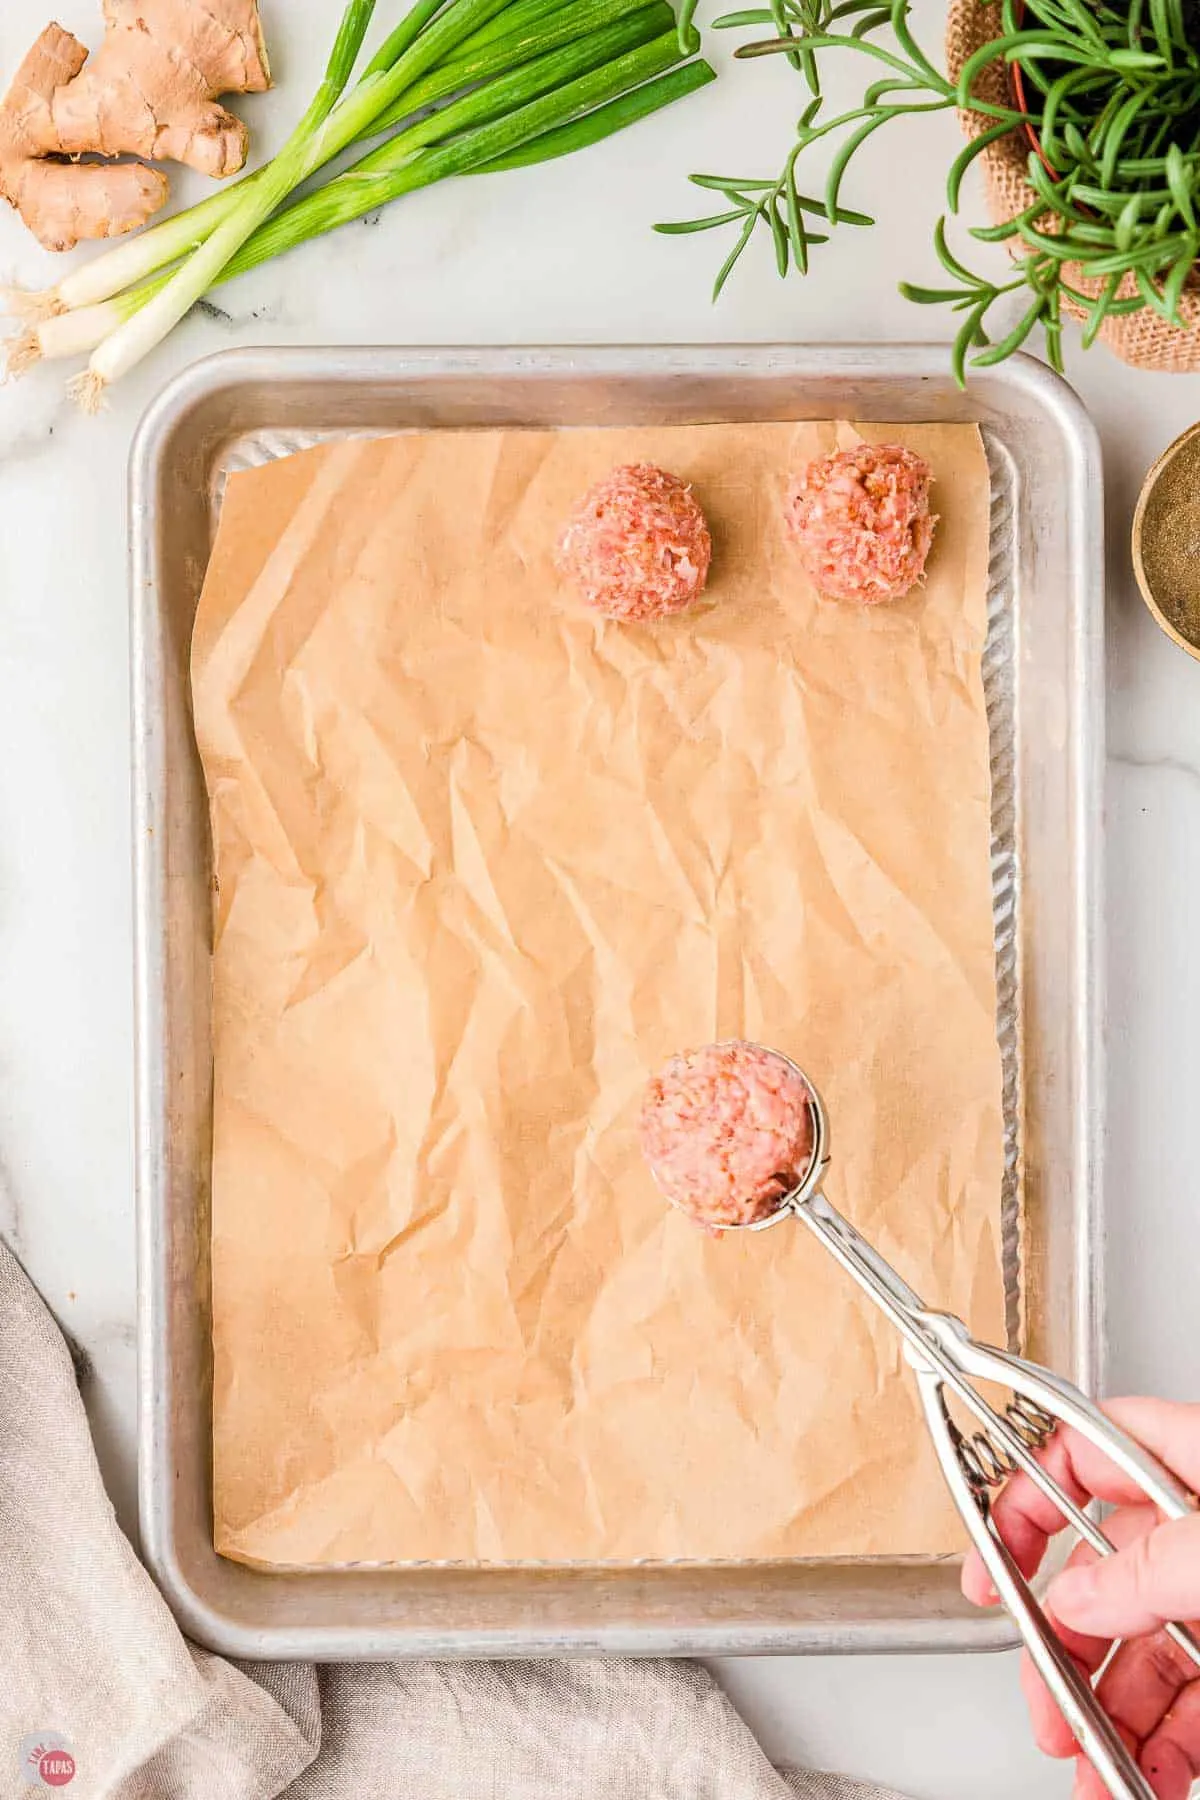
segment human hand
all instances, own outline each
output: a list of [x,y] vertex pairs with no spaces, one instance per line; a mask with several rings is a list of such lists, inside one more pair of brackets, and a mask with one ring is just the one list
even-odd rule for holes
[[[1044,1607],[1068,1651],[1088,1678],[1096,1674],[1116,1639],[1124,1640],[1098,1682],[1096,1693],[1160,1800],[1186,1800],[1193,1781],[1200,1778],[1200,1670],[1161,1628],[1168,1620],[1200,1620],[1200,1516],[1165,1522],[1133,1482],[1076,1431],[1063,1426],[1039,1457],[1058,1484],[1080,1506],[1095,1498],[1118,1506],[1103,1528],[1118,1550],[1106,1559],[1080,1544],[1047,1591]],[[1200,1489],[1200,1406],[1130,1398],[1105,1405],[1109,1416],[1193,1489]],[[1032,1576],[1064,1519],[1026,1474],[1019,1474],[1008,1482],[993,1504],[994,1523],[1024,1575]],[[1106,1800],[1104,1784],[1082,1757],[1065,1719],[1026,1654],[1022,1663],[1022,1680],[1036,1743],[1050,1757],[1077,1759],[1074,1800]],[[995,1605],[998,1598],[981,1559],[972,1551],[963,1568],[963,1592],[976,1605]]]

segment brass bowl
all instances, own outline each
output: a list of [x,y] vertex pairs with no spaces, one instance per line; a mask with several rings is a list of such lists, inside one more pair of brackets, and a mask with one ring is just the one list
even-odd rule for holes
[[1135,576],[1146,606],[1164,633],[1193,658],[1200,661],[1200,423],[1189,428],[1162,453],[1145,477],[1136,507],[1132,527],[1132,553]]

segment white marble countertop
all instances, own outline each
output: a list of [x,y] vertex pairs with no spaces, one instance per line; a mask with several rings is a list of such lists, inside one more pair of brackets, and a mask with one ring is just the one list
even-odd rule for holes
[[[929,280],[936,266],[927,242],[956,128],[948,117],[911,125],[876,154],[849,199],[882,212],[880,228],[825,248],[810,281],[777,282],[761,246],[714,311],[707,297],[716,244],[652,236],[649,223],[693,210],[682,176],[691,169],[775,169],[799,99],[785,68],[744,66],[686,105],[568,164],[434,189],[223,290],[220,315],[194,316],[96,420],[77,416],[48,372],[0,392],[0,1226],[87,1357],[86,1391],[106,1476],[123,1520],[134,1527],[135,1396],[125,464],[133,424],[158,386],[184,363],[233,343],[521,343],[896,339],[945,334],[941,320],[900,300],[895,279]],[[1141,474],[1161,448],[1200,413],[1200,379],[1129,372],[1106,354],[1071,352],[1069,372],[1103,434],[1108,500],[1108,820],[1110,1151],[1107,1205],[1110,1387],[1200,1396],[1194,1272],[1200,1265],[1200,1213],[1192,1171],[1200,1146],[1194,1072],[1200,1068],[1200,669],[1158,634],[1133,590],[1127,550],[1129,517]],[[1027,1743],[1012,1657],[976,1659],[747,1660],[720,1670],[771,1753],[882,1778],[930,1800],[1066,1795],[1067,1771],[1042,1762]],[[281,90],[246,111],[272,137],[306,100],[341,0],[265,0]],[[46,18],[46,0],[7,0],[0,18],[0,70],[5,78]],[[0,218],[0,274],[41,285],[51,263],[9,217]],[[95,0],[63,0],[56,16],[94,42],[99,30]],[[926,0],[917,10],[933,40],[940,8]]]

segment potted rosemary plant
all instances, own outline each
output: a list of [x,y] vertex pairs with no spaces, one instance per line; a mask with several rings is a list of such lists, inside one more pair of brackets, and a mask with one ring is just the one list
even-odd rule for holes
[[[1178,0],[950,0],[943,66],[922,50],[911,30],[907,0],[774,0],[765,8],[734,14],[717,23],[770,31],[740,48],[739,57],[786,54],[811,91],[778,178],[747,182],[706,175],[691,178],[724,198],[720,212],[664,230],[737,229],[733,248],[718,276],[718,289],[754,235],[770,233],[780,274],[808,271],[811,250],[839,226],[862,227],[874,221],[844,201],[848,172],[861,146],[901,116],[958,109],[968,142],[947,173],[946,211],[957,213],[964,174],[975,158],[982,162],[993,222],[969,235],[1008,244],[1014,258],[1011,280],[995,282],[976,274],[949,247],[946,216],[936,222],[933,240],[948,281],[937,288],[900,284],[914,303],[947,307],[958,317],[954,368],[999,362],[1039,332],[1051,363],[1060,366],[1063,316],[1081,320],[1085,346],[1099,337],[1127,361],[1159,369],[1200,369],[1200,7]],[[859,106],[828,116],[819,89],[819,61],[834,53],[863,58],[868,77]],[[801,171],[812,146],[827,137],[837,145],[822,190],[817,196],[802,191]],[[999,317],[1007,323],[1015,307],[1019,316],[996,342],[988,341]]]

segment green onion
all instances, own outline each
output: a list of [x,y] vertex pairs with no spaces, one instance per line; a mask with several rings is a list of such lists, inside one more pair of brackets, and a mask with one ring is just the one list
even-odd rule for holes
[[516,37],[523,37],[558,20],[564,11],[570,15],[579,13],[585,0],[510,0],[508,6],[493,19],[477,28],[448,59],[452,63],[467,60],[499,41]]
[[476,26],[495,15],[508,0],[457,0],[431,22],[390,69],[367,76],[340,108],[336,104],[349,78],[376,0],[349,0],[319,93],[279,153],[253,183],[245,184],[232,211],[143,308],[113,332],[96,351],[72,390],[86,411],[97,409],[108,386],[135,367],[174,327],[214,282],[236,251],[310,173],[351,144],[444,54],[463,41]]
[[[569,127],[576,121],[586,126],[585,114],[618,100],[628,90],[661,75],[678,61],[678,40],[673,30],[593,72],[566,83],[541,98],[414,154],[398,147],[399,139],[384,145],[267,223],[230,263],[227,276],[243,273],[298,243],[323,234],[418,189],[499,163],[537,138]],[[582,129],[577,147],[593,140]],[[710,68],[705,79],[715,78]]]
[[717,72],[706,62],[697,58],[565,124],[552,128],[509,152],[493,158],[473,172],[487,174],[522,168],[565,156],[596,143],[713,82]]
[[[645,0],[493,0],[483,10],[483,23],[464,31],[460,20],[447,32],[448,11],[437,21],[442,35],[434,41],[433,67],[427,54],[420,65],[405,61],[395,98],[378,113],[366,106],[367,122],[357,135],[371,138],[425,104],[509,66],[528,60],[539,47],[528,33],[539,16],[546,26],[543,50],[573,39],[581,32],[639,9]],[[247,190],[266,179],[264,168],[80,266],[44,296],[26,296],[20,310],[38,315],[97,303],[135,285],[196,250],[240,206]],[[365,89],[378,96],[378,80],[391,74],[445,5],[445,0],[419,0],[368,65],[352,99]],[[301,177],[306,180],[337,153],[323,140],[312,140]],[[506,46],[503,63],[496,60],[496,45]],[[438,58],[447,45],[444,63]]]
[[[518,117],[521,106],[549,94],[561,98],[576,79],[600,69],[604,80],[624,78],[605,67],[621,68],[615,60],[658,39],[659,46],[674,20],[666,0],[652,0],[624,18],[532,60],[483,84],[397,134],[334,181],[360,174],[397,170],[420,150],[497,120]],[[657,54],[653,72],[659,72]]]
[[[651,0],[573,0],[565,6],[558,0],[552,18],[543,17],[522,31],[504,34],[467,56],[457,55],[433,71],[403,95],[394,108],[373,121],[372,133],[390,130],[420,110],[504,70],[526,64],[529,60],[559,47],[571,45],[602,26],[649,7]],[[665,0],[655,0],[657,12],[670,22],[670,9]]]
[[135,289],[102,302],[31,321],[24,331],[6,345],[5,374],[13,378],[22,375],[40,361],[88,356],[119,326],[131,319],[165,282],[164,276],[144,289]]
[[[611,25],[486,83],[377,148],[352,167],[259,225],[219,271],[212,286],[233,278],[287,249],[442,179],[528,166],[585,148],[712,82],[716,73],[702,60],[678,68],[678,44],[669,8],[655,1]],[[98,303],[44,320],[24,335],[9,358],[14,373],[36,360],[106,350],[112,339],[133,328],[177,278],[167,273]],[[665,20],[669,28],[646,40],[650,31]]]
[[378,74],[386,73],[411,47],[424,29],[443,8],[447,0],[417,0],[411,10],[388,37],[367,66],[363,79],[367,80]]
[[167,334],[203,292],[235,250],[295,186],[300,177],[308,144],[326,125],[348,81],[377,0],[349,0],[319,90],[297,126],[258,184],[244,189],[241,205],[219,226],[186,266],[146,306],[121,326],[94,353],[86,373],[78,379],[77,394],[86,411],[96,409],[107,385],[134,365]]
[[[534,57],[570,44],[589,33],[647,6],[651,0],[566,0],[555,0],[552,7],[539,0],[542,10],[536,15],[528,14],[523,24],[499,33],[473,48],[465,45],[402,97],[394,108],[375,123],[380,131],[390,130],[418,111],[506,69],[517,67]],[[493,26],[504,24],[510,14],[526,13],[527,0],[522,0],[492,21]],[[669,11],[666,0],[657,3]]]
[[573,9],[578,0],[514,0],[513,4],[494,19],[481,26],[465,40],[451,60],[467,57],[509,35],[522,34],[565,9]]
[[[26,297],[33,304],[22,308],[39,314],[93,305],[123,291],[195,250],[240,204],[248,188],[264,180],[265,168],[237,179],[203,201],[121,243],[112,250],[88,260],[45,295]],[[418,0],[368,64],[362,79],[365,84],[387,73],[407,52],[446,0]]]
[[[337,67],[341,82],[333,88],[328,73],[310,109],[272,162],[228,191],[203,203],[208,215],[203,240],[195,239],[195,213],[181,215],[144,234],[113,255],[123,257],[119,269],[108,274],[107,295],[120,290],[111,284],[118,277],[123,287],[184,254],[198,255],[216,239],[216,244],[179,290],[157,310],[166,334],[204,289],[188,294],[207,269],[219,270],[221,262],[295,187],[359,137],[368,135],[374,120],[445,55],[453,51],[481,23],[493,18],[509,0],[453,0],[439,12],[431,0],[421,0],[387,41],[351,94],[335,111],[324,101],[336,102],[349,77],[375,0],[349,0],[329,66]],[[96,287],[101,258],[92,265],[93,282],[61,287],[58,298],[74,305],[105,297]],[[355,42],[355,24],[363,13],[366,17]],[[165,324],[172,309],[181,307],[175,319]]]

